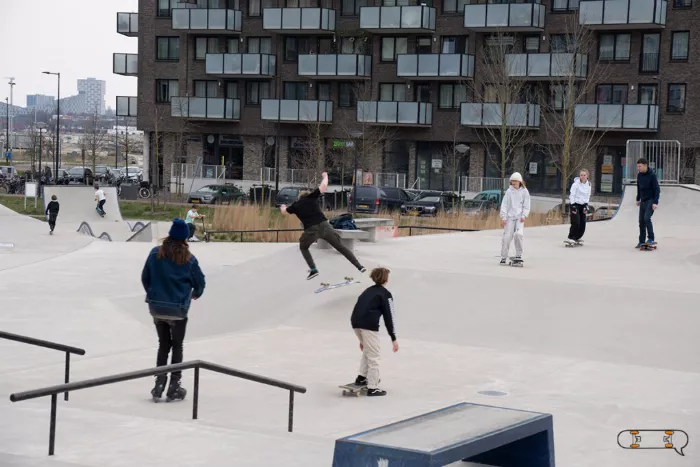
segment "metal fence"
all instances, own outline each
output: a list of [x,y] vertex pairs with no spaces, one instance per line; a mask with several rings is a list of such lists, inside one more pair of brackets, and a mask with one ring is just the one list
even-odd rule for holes
[[659,183],[670,184],[676,184],[680,183],[681,173],[681,143],[676,140],[628,140],[626,146],[626,161],[623,167],[623,183],[636,183],[637,172],[637,160],[643,157],[649,161],[649,167],[656,172]]
[[225,166],[214,165],[183,164],[173,163],[171,166],[171,177],[174,178],[179,177],[183,179],[193,179],[197,178],[212,179],[224,179],[225,177],[226,170]]
[[[283,183],[289,183],[295,185],[313,185],[319,183],[317,180],[318,176],[315,171],[299,169],[280,169],[279,176],[279,181]],[[261,170],[261,178],[264,183],[272,183],[276,181],[276,169],[272,167],[263,167]]]
[[407,174],[401,173],[377,173],[374,179],[374,184],[378,186],[387,186],[392,187],[401,188],[405,189],[407,181]]
[[496,190],[507,189],[509,183],[507,178],[505,179],[493,177],[461,177],[461,190],[469,192],[479,192],[487,190]]

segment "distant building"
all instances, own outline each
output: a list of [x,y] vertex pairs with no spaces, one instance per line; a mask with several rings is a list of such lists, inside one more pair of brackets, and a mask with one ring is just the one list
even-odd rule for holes
[[28,111],[34,111],[35,109],[39,111],[51,111],[55,109],[56,104],[56,100],[54,96],[51,96],[39,94],[33,95],[27,95],[26,103],[26,107]]
[[81,93],[80,94],[60,99],[60,109],[61,115],[76,115],[94,112],[95,107],[89,108],[88,103],[87,94]]
[[97,112],[97,114],[101,115],[105,114],[106,109],[105,105],[106,85],[106,81],[100,80],[94,78],[78,79],[78,92],[85,95],[86,107],[85,113],[92,113]]

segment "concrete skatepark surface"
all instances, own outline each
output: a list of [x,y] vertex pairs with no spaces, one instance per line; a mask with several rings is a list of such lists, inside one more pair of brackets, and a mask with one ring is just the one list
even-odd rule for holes
[[[306,267],[295,244],[196,243],[191,246],[207,277],[206,293],[191,308],[185,347],[185,360],[201,359],[306,386],[309,392],[296,397],[294,434],[286,433],[287,392],[205,371],[201,375],[199,421],[191,420],[192,372],[185,372],[183,382],[190,393],[183,403],[155,404],[149,401],[152,379],[139,380],[74,392],[69,402],[58,401],[56,457],[48,458],[49,399],[10,403],[9,393],[62,383],[64,357],[58,352],[0,340],[0,466],[114,467],[129,466],[330,466],[335,439],[465,401],[553,414],[557,465],[569,467],[629,466],[644,467],[700,465],[693,434],[700,433],[700,362],[697,358],[699,244],[697,238],[699,188],[663,187],[660,205],[653,218],[659,249],[648,253],[634,249],[638,234],[634,188],[629,189],[614,220],[588,224],[584,248],[564,248],[568,225],[525,229],[525,268],[499,267],[500,230],[399,238],[376,243],[358,243],[356,253],[366,267],[387,266],[393,271],[388,287],[395,296],[400,351],[394,355],[382,324],[382,385],[390,394],[384,398],[342,397],[337,386],[355,379],[360,353],[348,320],[357,296],[368,284],[337,252],[312,249],[322,276],[306,282]],[[12,251],[0,251],[0,329],[85,348],[88,354],[72,359],[72,381],[154,366],[157,342],[140,283],[140,272],[151,244],[102,242],[70,231],[49,237],[46,224],[0,210],[1,240],[17,244]],[[684,429],[691,439],[683,457],[670,450],[628,451],[617,446],[617,433],[627,429]],[[363,283],[314,296],[318,282],[339,280],[352,274]],[[479,395],[479,391],[504,391],[504,397]]]

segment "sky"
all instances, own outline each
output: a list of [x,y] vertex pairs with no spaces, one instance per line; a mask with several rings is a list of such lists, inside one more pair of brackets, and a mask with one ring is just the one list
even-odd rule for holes
[[45,75],[41,71],[61,72],[61,98],[77,94],[77,80],[90,77],[106,81],[106,107],[115,108],[116,95],[136,96],[138,78],[115,75],[112,71],[112,56],[114,52],[137,53],[138,39],[122,36],[116,32],[116,12],[138,12],[138,0],[0,0],[0,17],[2,21],[0,28],[0,101],[10,96],[9,76],[15,79],[13,104],[26,107],[26,94],[43,94],[57,96],[57,76]]

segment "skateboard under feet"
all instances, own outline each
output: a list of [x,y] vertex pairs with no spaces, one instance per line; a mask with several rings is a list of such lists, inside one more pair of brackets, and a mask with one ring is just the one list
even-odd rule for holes
[[508,264],[509,266],[518,267],[523,267],[524,263],[525,262],[521,259],[523,258],[513,257],[509,257],[509,261]]
[[657,248],[657,244],[655,244],[643,243],[639,248],[640,251],[649,251],[656,250]]
[[339,388],[343,389],[342,394],[344,396],[354,395],[358,398],[364,390],[366,393],[368,389],[366,384],[364,385],[360,385],[353,383],[348,384],[339,386]]
[[583,242],[570,240],[564,240],[565,246],[568,247],[573,247],[582,246],[584,245]]
[[106,213],[103,211],[99,209],[101,208],[97,207],[95,208],[96,212],[101,216],[99,217],[104,217]]

